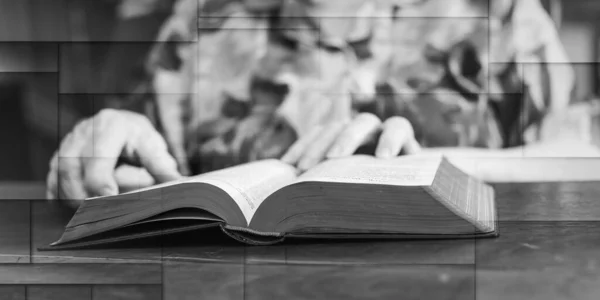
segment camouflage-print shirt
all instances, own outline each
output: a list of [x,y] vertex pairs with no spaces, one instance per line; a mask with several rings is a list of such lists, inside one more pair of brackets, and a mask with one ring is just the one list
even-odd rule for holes
[[410,120],[421,144],[427,147],[462,146],[495,148],[517,146],[526,142],[527,131],[532,131],[548,111],[563,108],[569,101],[573,77],[552,21],[538,0],[424,0],[420,1],[294,0],[179,0],[173,14],[164,26],[150,59],[156,118],[183,171],[195,173],[262,158],[280,156],[300,136],[317,124],[350,118],[359,111],[373,112],[382,118],[399,115]]

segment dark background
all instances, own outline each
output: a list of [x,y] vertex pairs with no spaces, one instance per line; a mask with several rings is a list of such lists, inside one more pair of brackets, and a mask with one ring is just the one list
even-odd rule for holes
[[0,180],[44,180],[48,171],[48,163],[60,140],[74,125],[81,118],[92,115],[104,107],[115,106],[114,100],[122,98],[143,75],[144,59],[161,25],[169,14],[168,10],[158,11],[146,16],[124,20],[119,19],[117,13],[118,0],[0,0],[0,142]]

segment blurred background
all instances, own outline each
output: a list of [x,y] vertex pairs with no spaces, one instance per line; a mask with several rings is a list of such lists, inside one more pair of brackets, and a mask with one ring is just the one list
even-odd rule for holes
[[[173,4],[172,0],[154,1],[138,0],[138,3],[148,3],[132,8],[117,0],[0,0],[0,142],[0,180],[29,181],[44,181],[48,170],[48,163],[60,140],[80,118],[92,115],[102,108],[120,106],[123,98],[118,95],[130,93],[144,77],[144,61],[161,26],[171,12]],[[594,0],[545,0],[543,4],[559,28],[560,36],[576,72],[576,87],[572,100],[573,104],[594,99],[600,91],[600,70],[597,63],[600,59],[600,1]],[[598,136],[593,125],[588,134]]]
[[[149,1],[141,0],[133,11],[127,8],[126,1],[112,0],[59,0],[55,1],[39,0],[0,0],[0,141],[0,180],[30,181],[44,181],[48,171],[48,163],[60,140],[81,118],[92,115],[100,109],[118,105],[119,94],[129,93],[144,75],[145,56],[150,49],[160,27],[169,15],[173,4],[172,0]],[[120,42],[116,46],[110,42]]]

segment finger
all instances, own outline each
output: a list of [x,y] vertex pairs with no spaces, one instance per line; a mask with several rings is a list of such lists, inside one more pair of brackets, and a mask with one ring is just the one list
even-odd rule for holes
[[114,177],[114,172],[118,159],[126,145],[129,132],[127,128],[120,128],[117,126],[108,126],[101,124],[102,120],[94,119],[92,141],[87,144],[84,149],[83,168],[84,172],[85,186],[91,195],[98,196],[103,196],[116,195],[119,191],[117,183]]
[[407,120],[400,117],[392,117],[384,121],[382,133],[379,139],[375,153],[376,157],[383,158],[390,158],[399,155],[403,146],[409,138],[412,130]]
[[91,141],[87,143],[84,149],[83,170],[84,170],[85,186],[91,195],[98,196],[109,196],[119,194],[119,188],[115,179],[114,174],[118,159],[126,145],[135,128],[119,126],[118,119],[113,118],[112,112],[107,112],[97,114],[93,121]]
[[367,113],[360,114],[352,121],[350,125],[345,128],[336,140],[327,154],[327,158],[334,158],[352,155],[359,147],[380,130],[381,121],[374,115]]
[[282,161],[291,165],[296,165],[302,156],[306,149],[322,132],[324,127],[319,125],[314,127],[306,134],[295,142],[287,151],[281,159]]
[[156,181],[160,183],[175,180],[182,177],[178,170],[176,161],[169,152],[165,141],[161,135],[153,129],[152,129],[139,136],[135,150],[139,157],[142,166],[148,170],[148,171]]
[[84,187],[82,172],[82,166],[81,161],[82,149],[87,140],[87,136],[86,123],[80,123],[73,132],[68,135],[63,140],[58,152],[57,164],[58,198],[64,200],[75,200],[79,201],[89,197]]
[[58,170],[59,192],[59,198],[63,200],[74,200],[81,201],[88,197],[88,193],[85,191],[82,174],[82,166],[80,158],[76,157],[60,157],[58,162],[59,166]]
[[407,154],[408,155],[420,153],[421,151],[421,147],[417,140],[414,137],[410,139],[409,140],[403,148],[406,155]]
[[320,162],[325,158],[327,152],[336,139],[337,137],[346,125],[340,122],[341,123],[335,123],[329,126],[324,130],[320,132],[318,138],[312,141],[305,150],[300,159],[298,164],[298,168],[303,171],[307,170],[314,166]]
[[58,173],[58,150],[53,156],[51,160],[49,168],[49,172],[47,176],[46,193],[46,200],[53,200],[57,199],[58,193],[57,189],[58,187],[58,179],[57,181]]
[[415,137],[414,129],[411,123],[406,119],[402,119],[405,121],[401,121],[406,125],[403,126],[406,126],[407,138],[401,149],[403,153],[409,155],[418,153],[421,151],[421,147]]
[[400,117],[391,117],[384,122],[382,134],[379,139],[375,153],[376,157],[383,158],[390,158],[399,155],[403,148],[407,154],[415,153],[419,148],[418,144],[414,138],[414,131],[412,126],[407,119]]
[[132,166],[130,165],[120,165],[114,172],[114,177],[117,183],[119,188],[119,192],[123,193],[151,186],[155,184],[155,180],[149,173],[146,169]]

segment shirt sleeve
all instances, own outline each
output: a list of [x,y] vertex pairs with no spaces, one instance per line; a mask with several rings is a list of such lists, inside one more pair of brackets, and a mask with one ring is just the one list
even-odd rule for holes
[[[574,85],[574,74],[565,50],[561,42],[557,28],[555,24],[542,5],[539,0],[513,0],[512,9],[506,19],[507,23],[491,37],[491,48],[492,62],[504,62],[511,61],[513,68],[512,73],[520,84],[503,90],[513,94],[520,93],[522,101],[513,101],[496,105],[501,124],[505,130],[508,146],[513,146],[528,142],[532,142],[537,139],[537,131],[545,115],[552,112],[564,110],[571,101],[571,96]],[[513,109],[516,104],[518,109]],[[509,95],[505,98],[513,98]]]

